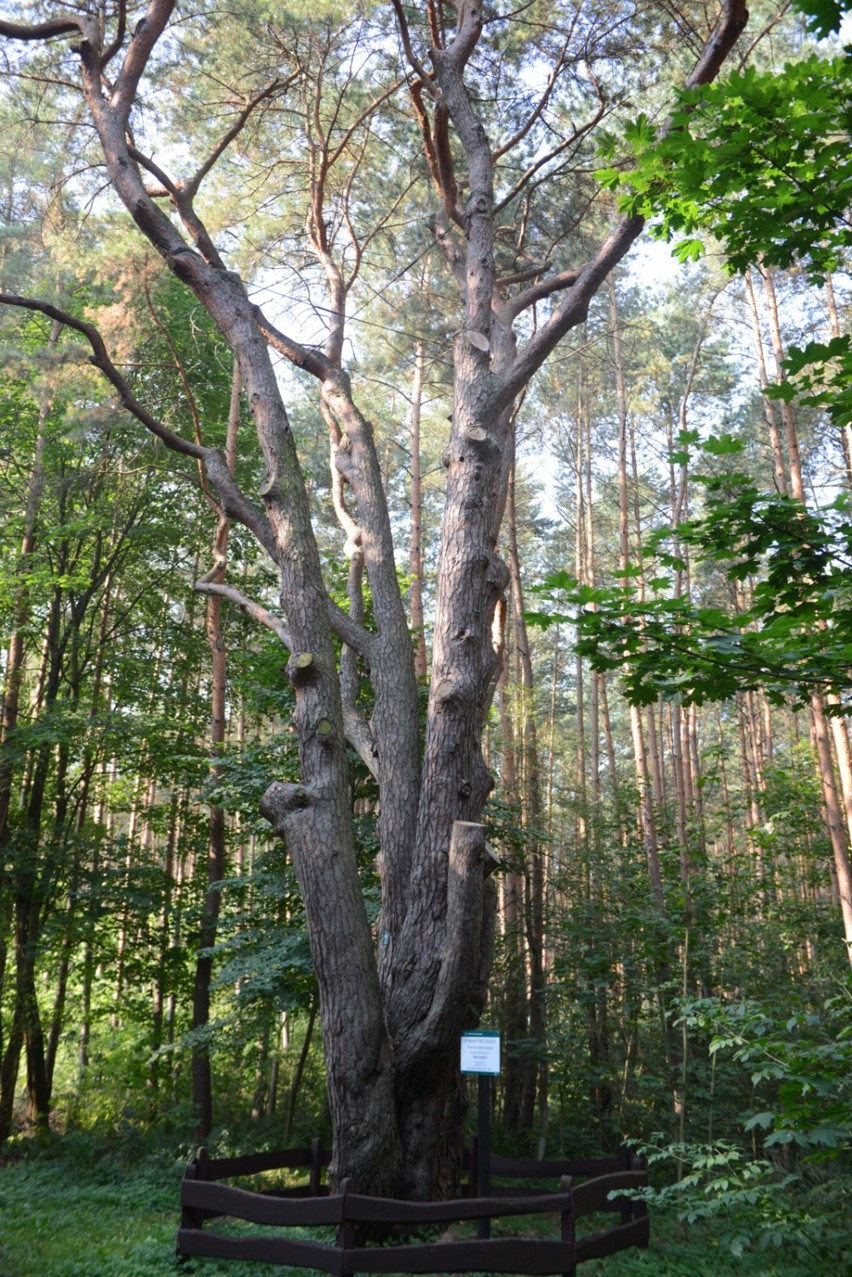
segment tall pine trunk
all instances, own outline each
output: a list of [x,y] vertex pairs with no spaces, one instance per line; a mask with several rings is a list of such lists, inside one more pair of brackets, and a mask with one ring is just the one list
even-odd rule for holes
[[[209,1041],[203,1037],[209,1025],[213,955],[221,903],[221,884],[224,876],[226,848],[226,817],[224,808],[215,801],[210,804],[206,884],[194,978],[192,1029],[197,1038],[192,1055],[192,1100],[198,1138],[206,1138],[213,1126],[213,1090]],[[221,757],[226,738],[227,654],[222,623],[222,597],[212,593],[207,600],[206,631],[210,655],[211,687],[210,770],[213,785],[221,778]],[[225,454],[228,472],[234,476],[242,387],[239,369],[234,365]],[[220,511],[213,546],[213,567],[207,578],[212,584],[223,584],[225,580],[230,526],[227,515]]]

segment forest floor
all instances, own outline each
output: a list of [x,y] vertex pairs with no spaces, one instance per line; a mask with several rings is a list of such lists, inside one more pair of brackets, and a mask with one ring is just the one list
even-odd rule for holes
[[[78,1146],[72,1141],[59,1141],[42,1154],[19,1157],[0,1163],[0,1277],[180,1277],[184,1274],[215,1277],[271,1277],[271,1266],[210,1260],[176,1261],[175,1254],[179,1185],[185,1162],[143,1150],[100,1153],[90,1145]],[[580,1277],[648,1277],[705,1277],[793,1277],[806,1271],[782,1254],[747,1254],[738,1260],[715,1245],[712,1235],[694,1231],[686,1239],[676,1240],[674,1220],[652,1213],[652,1242],[648,1251],[625,1252],[606,1261],[583,1264]],[[811,1277],[818,1271],[809,1265]]]

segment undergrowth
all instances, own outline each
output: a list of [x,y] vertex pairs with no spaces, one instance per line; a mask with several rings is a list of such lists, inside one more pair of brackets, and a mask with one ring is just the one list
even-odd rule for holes
[[[269,1277],[276,1270],[266,1265],[199,1259],[178,1262],[175,1255],[175,1237],[179,1219],[179,1183],[185,1167],[187,1149],[152,1146],[136,1139],[105,1142],[76,1134],[53,1138],[46,1146],[24,1141],[12,1145],[0,1167],[0,1277],[191,1277]],[[821,1271],[818,1265],[801,1266],[791,1254],[747,1252],[735,1258],[726,1248],[717,1222],[698,1220],[689,1229],[677,1221],[674,1208],[652,1209],[650,1250],[632,1251],[583,1265],[579,1277],[703,1277],[711,1271],[715,1277],[810,1277]],[[233,1152],[226,1137],[215,1152]]]

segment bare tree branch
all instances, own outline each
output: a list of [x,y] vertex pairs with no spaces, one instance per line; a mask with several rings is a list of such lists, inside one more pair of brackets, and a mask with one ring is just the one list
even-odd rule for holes
[[743,51],[738,63],[739,69],[743,69],[755,48],[783,18],[791,7],[791,0],[785,0],[777,12],[754,37]]
[[225,132],[208,157],[200,166],[192,177],[178,183],[181,193],[191,201],[195,197],[202,182],[228,147],[240,133],[258,106],[276,93],[289,87],[297,78],[297,72],[284,79],[276,78],[248,102],[229,129]]
[[517,270],[508,275],[498,277],[495,284],[499,288],[503,288],[518,284],[527,283],[538,278],[550,268],[549,263],[542,262],[521,270]]
[[523,140],[547,106],[559,75],[563,68],[565,55],[579,17],[580,8],[578,7],[568,31],[559,54],[555,60],[544,90],[536,106],[530,114],[525,122],[512,138],[496,150],[493,154],[493,160],[495,164]]
[[[289,630],[282,619],[232,586],[212,581],[202,577],[195,582],[193,588],[199,593],[221,597],[235,604],[253,620],[271,630],[288,649],[292,651],[292,641]],[[212,571],[216,571],[215,565]]]
[[[525,310],[537,302],[576,284],[580,270],[565,270],[546,279],[539,281],[523,292],[500,307],[501,316],[505,317],[508,321],[512,321]],[[539,268],[539,273],[546,268]]]
[[89,343],[93,352],[89,361],[102,372],[118,393],[122,406],[126,408],[152,433],[162,440],[172,451],[203,460],[205,449],[176,434],[149,413],[136,399],[127,383],[110,358],[101,334],[93,325],[49,303],[34,299],[2,293],[0,297],[0,304],[42,313],[48,317],[83,335]]
[[23,24],[0,20],[0,35],[13,39],[27,41],[47,40],[55,37],[72,34],[85,35],[86,21],[82,15],[78,17],[69,15],[65,17],[52,19],[38,24]]
[[253,305],[252,310],[259,329],[267,344],[283,356],[296,367],[301,368],[322,382],[338,371],[330,360],[320,351],[303,346],[276,328],[264,315],[259,306]]
[[531,164],[500,201],[495,206],[495,216],[510,204],[524,189],[533,177],[540,169],[581,140],[601,119],[605,113],[606,107],[605,102],[601,101],[599,108],[593,117],[585,124],[576,130],[551,150],[540,156]]
[[360,114],[357,118],[347,129],[335,150],[328,155],[328,168],[330,169],[338,160],[356,131],[376,111],[378,107],[395,94],[402,85],[406,83],[404,77],[396,80],[378,97],[371,102]]
[[369,665],[375,649],[376,636],[362,626],[340,607],[329,600],[328,612],[331,629],[337,638],[355,651]]
[[120,0],[118,8],[118,25],[115,37],[103,53],[100,60],[101,70],[105,69],[114,56],[121,50],[126,32],[126,0]]
[[[506,407],[526,384],[566,333],[586,318],[590,301],[608,274],[624,257],[643,229],[644,219],[637,217],[621,219],[592,259],[578,272],[563,301],[520,352],[495,397],[497,407]],[[723,13],[687,83],[687,87],[695,87],[713,80],[745,26],[748,16],[744,0],[725,0]],[[535,293],[536,285],[525,296]]]
[[352,706],[344,703],[343,708],[344,729],[348,741],[356,751],[373,777],[378,781],[379,775],[378,756],[376,746],[368,724],[362,715],[357,712]]
[[195,245],[207,263],[219,270],[225,269],[223,261],[204,224],[195,212],[191,195],[187,194],[184,182],[180,180],[174,181],[151,158],[146,156],[128,140],[127,152],[139,165],[157,179],[161,184],[161,189],[148,189],[146,193],[150,199],[160,198],[166,196],[171,199]]
[[432,75],[426,69],[414,52],[411,42],[409,26],[404,11],[401,0],[392,0],[402,43],[409,64],[422,82],[423,86],[434,97],[436,93]]
[[[193,587],[198,593],[216,594],[240,607],[249,617],[274,632],[288,650],[293,650],[292,637],[284,619],[273,613],[235,588],[211,579],[219,565],[215,563],[213,569],[195,582]],[[333,632],[344,642],[367,660],[372,650],[373,637],[364,627],[360,626],[336,605],[329,601],[329,619]]]
[[[621,220],[589,263],[578,272],[563,302],[534,334],[519,353],[512,368],[504,379],[496,398],[501,407],[506,407],[525,386],[565,334],[586,318],[590,302],[610,271],[622,260],[643,229],[645,219],[634,217]],[[535,290],[529,289],[525,297]]]
[[725,0],[723,12],[717,27],[711,35],[699,60],[687,81],[687,87],[691,88],[712,82],[718,73],[736,41],[744,29],[749,18],[745,0]]
[[460,0],[457,10],[458,15],[456,33],[452,42],[444,52],[458,74],[462,72],[474,50],[481,36],[483,23],[481,0]]
[[[422,95],[423,82],[419,80],[412,83],[408,89],[415,116],[422,137],[425,155],[431,176],[436,189],[442,200],[446,214],[460,225],[463,221],[463,213],[456,208],[457,195],[447,143],[447,155],[438,156],[439,143],[435,133],[440,124],[440,116],[436,107],[436,131],[431,126]],[[441,146],[445,146],[445,138],[441,137]]]
[[162,189],[158,191],[148,191],[152,198],[167,195],[175,201],[178,197],[178,183],[169,177],[156,163],[153,159],[145,155],[134,145],[129,142],[127,148],[130,155],[140,166],[160,182]]

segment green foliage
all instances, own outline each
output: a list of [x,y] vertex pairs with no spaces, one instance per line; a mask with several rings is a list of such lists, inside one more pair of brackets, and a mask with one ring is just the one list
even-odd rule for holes
[[[188,1154],[127,1140],[119,1143],[80,1137],[56,1141],[44,1156],[18,1156],[4,1167],[0,1195],[0,1269],[18,1277],[125,1277],[174,1277],[179,1185]],[[269,1270],[263,1265],[205,1260],[198,1270],[213,1277],[260,1277]]]
[[[785,268],[800,261],[814,280],[842,266],[844,250],[852,244],[852,227],[848,212],[852,199],[852,56],[824,58],[814,54],[773,74],[748,67],[712,84],[682,92],[665,133],[641,116],[625,135],[635,165],[626,173],[613,166],[597,173],[604,185],[623,192],[618,204],[625,213],[651,219],[653,233],[664,239],[681,238],[674,252],[680,261],[693,260],[703,252],[702,232],[709,232],[720,241],[729,271],[743,271],[758,260]],[[620,142],[611,135],[602,147],[603,158],[614,159]]]
[[769,399],[790,402],[797,398],[802,405],[825,410],[834,427],[842,427],[852,424],[852,339],[847,333],[826,342],[810,342],[802,349],[792,345],[783,364],[785,380],[767,387],[764,392]]
[[794,1009],[784,1019],[753,1000],[728,1002],[718,999],[701,999],[681,1003],[678,1022],[710,1031],[709,1054],[725,1053],[746,1070],[755,1093],[754,1105],[769,1101],[773,1106],[751,1114],[743,1130],[759,1132],[764,1150],[789,1145],[813,1161],[836,1160],[852,1147],[852,981],[817,1007]]
[[824,38],[839,30],[844,15],[850,11],[848,0],[796,0],[794,8],[806,17],[808,28],[818,36]]
[[[839,497],[820,514],[809,513],[801,503],[781,494],[762,492],[750,477],[738,471],[700,478],[706,499],[702,516],[651,537],[647,557],[622,575],[622,585],[595,588],[578,584],[565,572],[553,574],[538,592],[552,604],[549,612],[530,612],[528,620],[539,627],[573,619],[578,627],[578,651],[589,658],[594,670],[620,670],[627,698],[637,704],[651,703],[660,697],[698,704],[731,698],[739,691],[762,687],[775,703],[805,703],[815,690],[843,693],[852,687],[852,534],[847,498]],[[751,602],[743,608],[728,602],[703,604],[673,590],[673,573],[686,567],[682,555],[686,545],[693,550],[693,563],[720,570],[726,583],[752,582]],[[738,450],[736,441],[724,436],[703,446],[710,454],[723,455]],[[555,609],[566,605],[577,610],[570,614]]]
[[[4,1166],[0,1191],[0,1267],[14,1277],[159,1277],[174,1277],[177,1272],[197,1273],[200,1277],[267,1277],[269,1266],[211,1259],[176,1265],[174,1252],[179,1184],[189,1152],[167,1141],[104,1140],[80,1135],[60,1138],[39,1153],[19,1144]],[[753,1273],[757,1277],[796,1273],[792,1256],[779,1268],[772,1267],[772,1254],[764,1252],[758,1265],[749,1254],[730,1264],[698,1220],[689,1241],[676,1240],[670,1224],[661,1210],[655,1210],[651,1246],[648,1252],[626,1252],[590,1267],[615,1277],[704,1277],[711,1255],[714,1273],[721,1277]],[[266,1142],[256,1129],[252,1142],[224,1140],[214,1149],[217,1156],[257,1149]]]
[[664,1135],[654,1141],[639,1147],[653,1171],[664,1173],[665,1187],[646,1189],[635,1195],[647,1200],[656,1216],[659,1209],[673,1208],[678,1220],[691,1226],[704,1221],[712,1224],[713,1242],[739,1262],[750,1252],[756,1252],[771,1261],[773,1252],[781,1272],[796,1260],[813,1272],[842,1272],[849,1257],[852,1238],[846,1225],[843,1201],[849,1187],[848,1179],[833,1183],[824,1179],[816,1182],[797,1172],[784,1172],[767,1159],[747,1156],[741,1145],[722,1140],[707,1146],[665,1141]]
[[[742,1118],[742,1133],[752,1141],[752,1153],[746,1153],[743,1140],[723,1139],[701,1145],[669,1141],[659,1134],[641,1148],[651,1167],[663,1172],[664,1183],[640,1194],[651,1203],[676,1209],[678,1219],[688,1224],[711,1219],[719,1242],[739,1258],[747,1249],[789,1251],[802,1262],[840,1271],[848,1258],[852,1240],[840,1202],[849,1185],[844,1155],[852,1145],[852,983],[847,983],[820,1004],[784,1016],[755,1001],[712,998],[682,1000],[675,1024],[709,1035],[708,1051],[715,1063],[726,1058],[747,1073],[752,1089],[749,1115]],[[830,1177],[819,1165],[830,1159],[834,1165]]]

